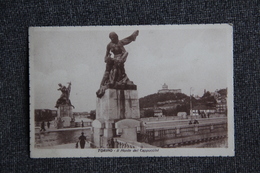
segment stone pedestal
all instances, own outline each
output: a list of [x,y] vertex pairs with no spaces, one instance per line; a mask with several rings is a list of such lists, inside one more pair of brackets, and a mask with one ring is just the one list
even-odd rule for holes
[[[132,139],[130,140],[136,141],[136,127],[140,125],[139,121],[132,119],[138,119],[140,118],[138,94],[137,90],[131,89],[133,90],[115,89],[107,89],[104,94],[101,98],[97,98],[96,105],[96,120],[92,122],[93,130],[93,141],[96,147],[109,148],[113,147],[113,137],[122,135],[122,137]],[[119,122],[117,126],[115,126],[116,122]],[[125,124],[130,123],[129,126]],[[120,131],[123,133],[116,133]],[[121,121],[127,119],[127,121]]]
[[112,120],[127,119],[125,118],[132,119],[136,119],[140,118],[139,103],[138,94],[137,90],[125,90],[107,89],[105,92],[104,96],[101,98],[97,98],[96,105],[96,118],[98,119],[102,118],[106,120]]
[[[72,107],[69,105],[60,105],[57,112],[58,116],[57,115],[58,124],[59,122],[58,128],[65,127],[71,127],[71,122],[73,122],[73,116]],[[62,122],[62,126],[61,124]]]

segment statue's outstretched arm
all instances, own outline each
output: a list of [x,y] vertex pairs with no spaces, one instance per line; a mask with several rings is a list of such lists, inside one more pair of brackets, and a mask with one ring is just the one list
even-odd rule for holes
[[133,41],[135,41],[137,36],[138,36],[139,32],[139,30],[137,30],[133,32],[133,34],[119,41],[124,45],[126,45],[132,42]]

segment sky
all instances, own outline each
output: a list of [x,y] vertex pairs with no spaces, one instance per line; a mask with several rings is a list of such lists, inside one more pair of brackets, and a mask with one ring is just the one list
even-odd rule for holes
[[125,63],[125,70],[130,80],[134,82],[137,86],[139,98],[156,93],[165,82],[170,89],[181,89],[183,93],[188,95],[191,93],[195,95],[202,96],[205,89],[212,92],[218,89],[226,88],[231,86],[233,66],[232,43],[232,26],[225,24],[213,25],[182,25],[136,26],[109,26],[75,27],[33,27],[29,29],[30,90],[31,100],[31,105],[36,109],[51,109],[55,110],[54,106],[61,93],[58,89],[58,83],[68,86],[67,82],[72,82],[70,97],[71,102],[75,107],[74,112],[78,112],[95,110],[96,106],[96,92],[99,88],[100,83],[104,73],[106,65],[104,59],[107,44],[111,41],[108,36],[110,32],[115,31],[121,40],[130,35],[136,30],[139,30],[139,34],[135,41],[124,47],[129,54]]

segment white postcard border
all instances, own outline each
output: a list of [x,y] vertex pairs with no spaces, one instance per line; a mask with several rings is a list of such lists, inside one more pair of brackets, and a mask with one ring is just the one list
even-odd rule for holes
[[[149,149],[151,148],[135,149],[122,148],[116,149],[81,149],[39,149],[34,147],[35,142],[34,111],[34,106],[35,101],[34,94],[34,80],[33,73],[34,71],[33,54],[32,50],[34,49],[33,41],[30,35],[39,29],[45,30],[49,30],[55,28],[59,30],[73,30],[75,29],[81,31],[86,30],[105,30],[110,29],[115,31],[124,29],[133,31],[131,30],[142,28],[148,28],[152,30],[156,29],[166,30],[172,27],[171,25],[147,26],[98,26],[76,27],[29,27],[29,48],[30,84],[30,152],[32,158],[50,158],[73,157],[170,157],[174,156],[178,157],[205,156],[211,157],[212,156],[235,156],[234,133],[234,116],[233,87],[233,27],[228,24],[210,24],[208,25],[179,25],[182,27],[191,28],[195,27],[199,28],[222,27],[227,29],[230,33],[229,38],[226,40],[231,49],[227,57],[231,57],[228,59],[229,65],[229,70],[227,75],[228,89],[228,123],[228,148],[166,148],[168,149],[162,148]],[[177,25],[173,25],[175,27]]]

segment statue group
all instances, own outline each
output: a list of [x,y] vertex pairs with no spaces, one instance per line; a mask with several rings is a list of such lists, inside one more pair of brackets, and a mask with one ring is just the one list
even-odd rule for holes
[[59,105],[68,105],[73,107],[74,109],[74,107],[71,103],[70,99],[69,99],[71,88],[71,82],[68,82],[68,86],[67,87],[62,85],[62,84],[59,83],[58,86],[60,87],[56,90],[61,91],[62,94],[61,95],[59,99],[57,100],[56,105],[55,107],[58,108],[61,106]]
[[[124,63],[125,63],[128,56],[128,52],[125,50],[124,46],[136,40],[137,35],[138,36],[139,32],[140,31],[136,30],[129,36],[121,40],[119,40],[118,36],[115,32],[111,32],[109,35],[111,42],[107,45],[106,52],[104,60],[106,64],[106,67],[105,72],[102,79],[99,90],[96,93],[97,97],[101,98],[104,94],[106,89],[110,88],[113,89],[127,89],[136,88],[136,85],[131,81],[129,79],[126,73],[125,72]],[[59,83],[59,87],[58,90],[62,92],[61,96],[60,97],[57,101],[55,107],[58,108],[62,105],[68,105],[74,107],[71,103],[70,99],[69,99],[71,88],[71,82],[68,82],[68,86],[66,87]]]
[[[105,57],[104,59],[106,64],[106,69],[103,77],[101,82],[99,90],[96,93],[97,97],[101,98],[104,94],[107,88],[118,89],[118,88],[122,89],[126,88],[130,86],[135,86],[132,81],[130,81],[125,72],[124,64],[126,61],[128,54],[129,53],[125,50],[124,46],[130,43],[135,40],[139,33],[138,29],[137,31],[135,31],[129,36],[121,40],[119,40],[118,36],[115,32],[111,32],[108,37],[112,40],[111,41],[107,46]],[[113,53],[113,57],[112,58],[111,53]]]

